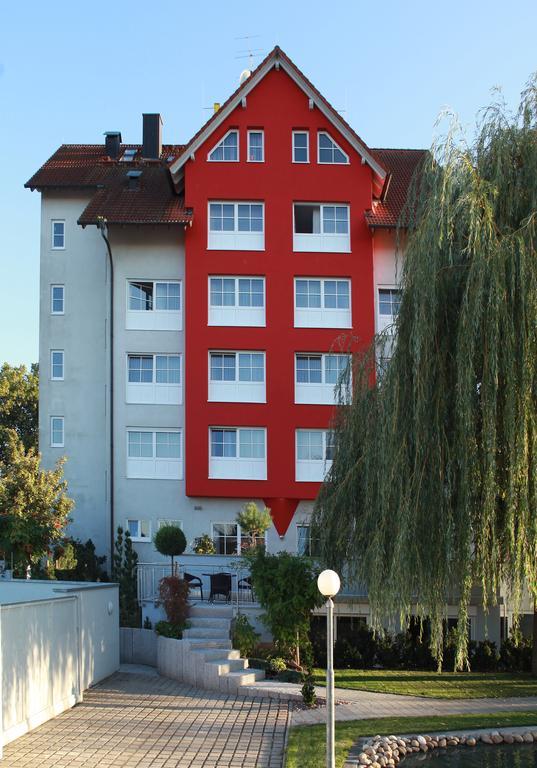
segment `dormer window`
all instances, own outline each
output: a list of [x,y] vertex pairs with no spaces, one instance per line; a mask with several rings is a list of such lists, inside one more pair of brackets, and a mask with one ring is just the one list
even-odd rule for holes
[[230,130],[208,154],[208,160],[212,162],[237,162],[239,159],[238,134],[238,130]]
[[124,151],[122,156],[120,160],[122,162],[133,162],[138,150],[137,148],[126,148]]
[[319,164],[349,164],[349,157],[331,137],[327,132],[318,132],[318,160]]

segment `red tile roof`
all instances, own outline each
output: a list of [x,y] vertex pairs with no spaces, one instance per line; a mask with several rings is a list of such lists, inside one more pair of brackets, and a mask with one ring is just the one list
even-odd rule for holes
[[[183,198],[178,196],[173,189],[168,168],[169,164],[178,157],[183,150],[183,145],[163,145],[160,161],[148,161],[136,158],[133,163],[109,159],[105,153],[104,145],[62,145],[24,186],[34,189],[61,188],[96,190],[79,220],[82,225],[95,224],[102,215],[109,223],[126,224],[174,224],[190,222],[192,213],[184,208]],[[134,169],[142,171],[138,189],[129,189],[127,172]],[[141,149],[140,145],[121,145],[121,154],[126,148]]]
[[372,154],[386,167],[391,175],[389,186],[384,200],[374,204],[374,208],[366,212],[366,222],[373,227],[396,227],[405,204],[408,191],[415,172],[420,167],[429,151],[421,149],[371,149]]

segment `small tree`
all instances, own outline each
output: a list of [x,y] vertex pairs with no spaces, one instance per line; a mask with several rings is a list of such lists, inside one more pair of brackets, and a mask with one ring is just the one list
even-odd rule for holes
[[236,517],[236,522],[240,527],[242,533],[246,533],[249,537],[248,547],[255,547],[258,539],[264,538],[264,535],[271,525],[272,521],[270,510],[266,507],[260,511],[255,501],[249,501],[243,507]]
[[208,534],[204,534],[199,537],[195,538],[192,549],[197,554],[207,554],[211,555],[216,554],[216,548],[213,540]]
[[10,446],[11,437],[14,433],[22,443],[27,452],[32,447],[37,453],[38,443],[38,364],[33,364],[29,372],[25,366],[14,367],[5,362],[0,369],[0,461],[6,461],[12,453]]
[[140,623],[139,607],[137,597],[137,570],[138,556],[132,545],[132,541],[129,531],[123,532],[122,528],[118,526],[113,559],[112,577],[119,585],[120,626],[129,627],[138,627]]
[[263,547],[256,547],[249,551],[245,556],[251,571],[253,587],[259,602],[265,611],[262,621],[270,631],[280,653],[300,665],[300,648],[306,651],[307,657],[311,656],[311,647],[309,635],[311,613],[314,608],[322,604],[323,598],[317,589],[316,580],[317,573],[310,559],[285,552],[281,552],[275,555],[267,554]]
[[185,622],[189,614],[188,593],[189,595],[189,584],[185,580],[172,575],[161,579],[159,585],[159,593],[160,601],[164,608],[169,623],[178,628],[184,627]]
[[45,470],[41,468],[41,456],[32,448],[26,452],[22,443],[12,431],[9,435],[4,461],[0,463],[0,550],[13,556],[14,563],[20,568],[30,565],[35,569],[39,566],[40,560],[50,552],[52,547],[64,539],[64,529],[70,520],[69,515],[74,506],[74,501],[67,496],[67,484],[63,477],[63,466],[65,459],[59,459],[54,470]]
[[171,573],[174,574],[174,557],[180,556],[185,551],[187,543],[185,536],[181,528],[176,525],[168,524],[159,528],[155,535],[153,543],[158,552],[166,556],[171,556]]

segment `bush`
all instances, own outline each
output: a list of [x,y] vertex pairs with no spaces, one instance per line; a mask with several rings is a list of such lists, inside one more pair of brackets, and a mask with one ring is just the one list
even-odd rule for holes
[[208,534],[203,534],[203,535],[194,539],[193,547],[192,548],[194,553],[199,554],[216,554],[216,548],[212,539]]
[[287,670],[287,665],[285,660],[280,657],[275,657],[268,660],[268,669],[274,674]]
[[492,672],[497,671],[499,663],[500,657],[495,643],[489,640],[484,640],[477,643],[471,650],[469,656],[471,671],[486,672]]
[[301,682],[304,678],[303,673],[297,670],[293,669],[286,669],[276,674],[275,679],[281,682],[290,683],[297,683]]
[[156,533],[153,542],[155,547],[160,554],[171,557],[171,564],[172,576],[174,573],[174,557],[180,556],[185,551],[187,543],[185,536],[182,530],[178,525],[168,524],[160,527]]
[[155,632],[160,636],[177,639],[182,639],[184,629],[188,628],[189,624],[188,622],[181,624],[177,624],[167,621],[161,621],[155,623]]
[[186,581],[176,576],[170,576],[162,578],[159,585],[159,594],[160,602],[163,606],[168,620],[171,624],[183,626],[189,614],[188,596],[189,592],[189,586]]
[[500,656],[499,665],[503,671],[526,672],[531,672],[532,660],[532,639],[523,637],[517,638],[515,634],[511,632],[511,636],[502,643],[500,651]]
[[250,668],[259,669],[266,671],[268,669],[269,663],[267,660],[254,657],[248,659],[248,665]]
[[316,696],[315,692],[313,676],[309,670],[304,679],[304,683],[301,690],[303,701],[306,706],[310,708],[314,706],[316,702]]
[[249,657],[252,653],[258,641],[260,635],[256,632],[245,614],[239,614],[236,618],[233,624],[232,635],[232,641],[233,647],[238,649],[242,657]]
[[334,648],[334,667],[338,669],[359,669],[364,668],[364,659],[358,647],[346,639],[336,641]]

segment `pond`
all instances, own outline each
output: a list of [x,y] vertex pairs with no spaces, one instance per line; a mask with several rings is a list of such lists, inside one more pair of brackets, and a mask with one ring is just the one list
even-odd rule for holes
[[500,745],[496,746],[480,745],[473,748],[469,747],[451,747],[447,749],[440,749],[430,752],[413,755],[405,759],[401,763],[402,768],[416,768],[425,764],[431,768],[537,768],[537,744],[516,744],[514,745]]

